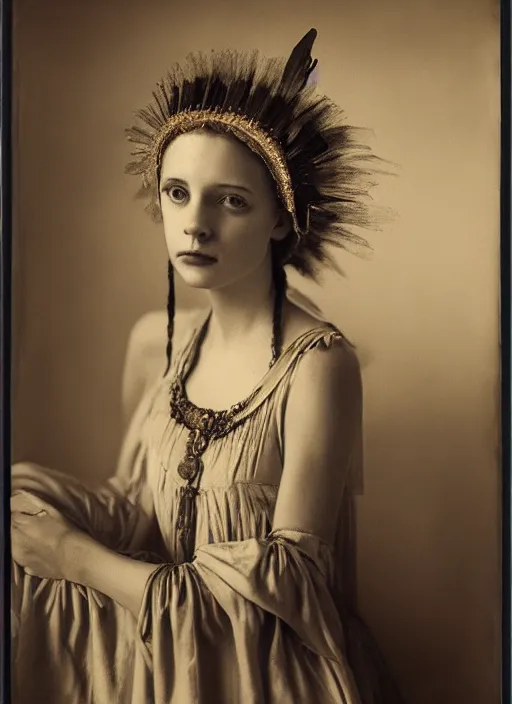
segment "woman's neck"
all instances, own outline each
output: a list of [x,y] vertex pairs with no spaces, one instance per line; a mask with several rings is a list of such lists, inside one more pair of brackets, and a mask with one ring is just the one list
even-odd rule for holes
[[212,315],[209,324],[208,334],[210,346],[217,348],[223,346],[237,346],[241,342],[261,333],[265,334],[272,329],[274,306],[274,291],[270,266],[264,266],[264,273],[260,270],[229,287],[209,292]]

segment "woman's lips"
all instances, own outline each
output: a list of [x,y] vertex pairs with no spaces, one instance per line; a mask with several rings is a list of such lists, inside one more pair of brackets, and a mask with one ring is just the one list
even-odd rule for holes
[[183,252],[178,255],[180,260],[184,261],[187,264],[197,266],[208,266],[214,264],[217,260],[213,257],[202,253],[196,252]]

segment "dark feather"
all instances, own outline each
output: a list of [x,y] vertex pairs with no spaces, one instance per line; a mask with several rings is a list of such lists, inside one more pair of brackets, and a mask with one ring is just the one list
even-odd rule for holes
[[215,76],[210,81],[207,92],[202,104],[203,109],[211,109],[223,104],[226,98],[227,91],[227,87],[223,80],[219,77]]
[[305,35],[292,51],[283,71],[281,82],[280,93],[286,98],[290,98],[301,91],[306,84],[308,76],[317,64],[316,59],[314,63],[311,56],[311,51],[317,35],[317,31],[313,28]]
[[231,110],[237,110],[240,106],[244,106],[250,94],[251,88],[251,82],[248,80],[239,78],[232,82],[228,87],[224,101]]

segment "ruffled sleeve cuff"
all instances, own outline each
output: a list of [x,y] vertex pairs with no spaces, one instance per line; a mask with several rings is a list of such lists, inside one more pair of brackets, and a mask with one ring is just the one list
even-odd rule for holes
[[292,529],[271,532],[266,540],[251,539],[203,545],[197,548],[193,562],[176,565],[162,564],[151,574],[146,584],[138,620],[138,633],[143,642],[150,643],[155,629],[162,628],[159,619],[167,621],[174,608],[174,601],[179,600],[181,609],[193,608],[194,599],[198,592],[210,596],[233,621],[238,620],[245,601],[286,622],[307,646],[319,655],[339,661],[342,656],[343,634],[339,615],[330,588],[332,569],[332,547],[312,534]]
[[[302,701],[361,703],[347,658],[341,618],[331,592],[332,548],[311,534],[295,530],[280,530],[270,533],[266,538],[203,545],[197,548],[192,562],[175,565],[161,565],[152,572],[146,584],[137,624],[137,633],[153,673],[155,697],[165,701],[179,693],[183,701],[194,700],[200,688],[210,681],[212,671],[219,672],[236,701],[296,702]],[[283,671],[287,672],[285,685],[283,679]]]

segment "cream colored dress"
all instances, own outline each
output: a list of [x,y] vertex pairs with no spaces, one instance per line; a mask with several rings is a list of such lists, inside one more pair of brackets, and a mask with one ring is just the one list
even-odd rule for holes
[[176,355],[168,376],[157,381],[141,400],[127,433],[116,474],[102,489],[93,491],[66,475],[29,465],[13,473],[13,490],[29,489],[52,503],[80,527],[111,548],[158,564],[147,584],[138,620],[106,596],[77,584],[31,577],[13,563],[12,598],[13,659],[12,704],[43,702],[65,704],[395,704],[401,701],[368,631],[356,614],[353,515],[353,498],[361,471],[361,436],[357,437],[344,482],[332,489],[344,494],[336,543],[330,546],[313,535],[292,529],[272,532],[272,520],[283,462],[283,424],[286,401],[296,367],[309,349],[349,343],[332,327],[320,322],[317,328],[299,337],[282,355],[266,376],[230,434],[211,442],[204,455],[204,471],[199,488],[194,545],[183,546],[176,529],[179,498],[186,482],[176,472],[184,453],[189,430],[169,416],[169,384],[176,373],[187,373],[196,352],[199,324]]

